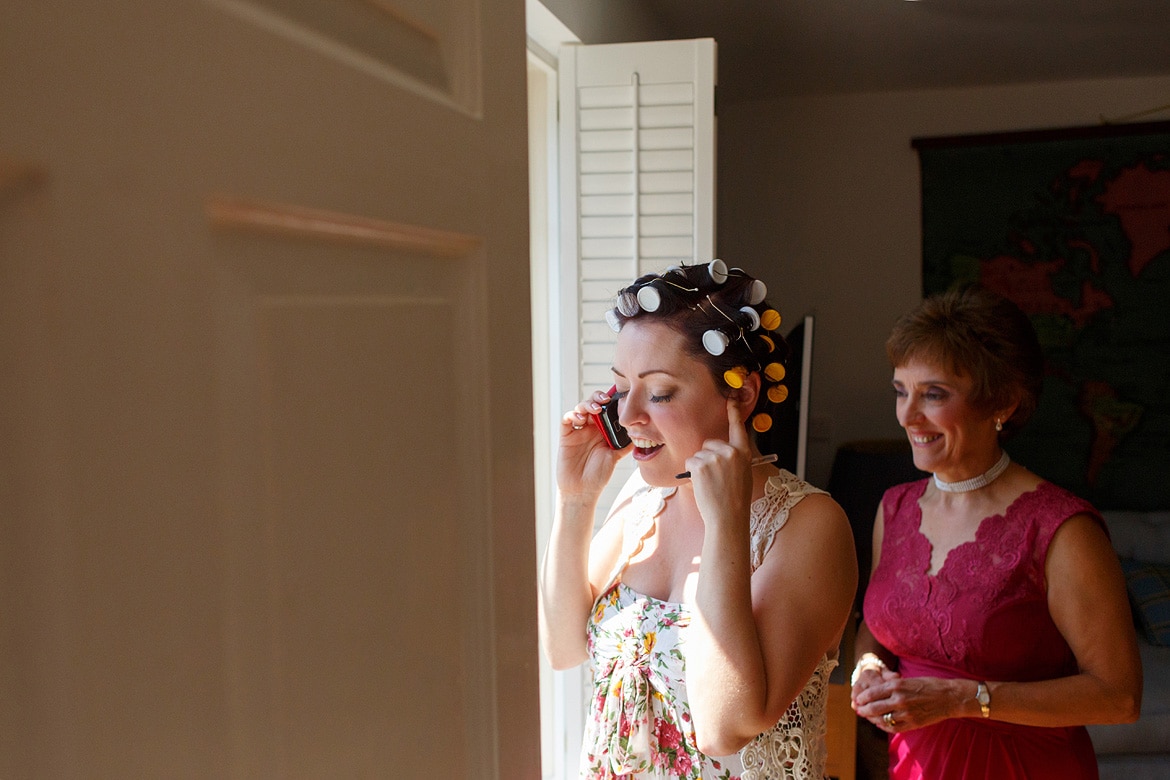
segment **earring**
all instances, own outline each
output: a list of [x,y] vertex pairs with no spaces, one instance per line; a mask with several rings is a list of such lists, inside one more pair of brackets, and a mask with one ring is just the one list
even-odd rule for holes
[[995,428],[997,432],[1002,432],[1003,428],[1003,425],[1001,420],[997,419],[995,422]]

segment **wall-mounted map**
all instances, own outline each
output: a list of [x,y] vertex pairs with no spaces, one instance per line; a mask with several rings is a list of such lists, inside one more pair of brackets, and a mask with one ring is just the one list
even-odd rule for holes
[[1022,432],[1006,444],[1011,456],[1042,476],[1081,495],[1103,509],[1170,509],[1170,121],[1077,129],[914,140],[921,161],[924,294],[976,283],[1011,298],[1031,317],[1046,352],[1046,377],[1039,410]]

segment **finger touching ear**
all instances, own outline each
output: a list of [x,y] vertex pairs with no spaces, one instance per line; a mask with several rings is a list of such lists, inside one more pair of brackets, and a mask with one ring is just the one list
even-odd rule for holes
[[731,396],[739,406],[741,420],[747,420],[756,406],[761,389],[761,378],[759,372],[751,372],[745,379],[743,386],[731,392]]
[[727,397],[727,408],[729,427],[728,442],[738,449],[750,448],[750,441],[746,429],[740,401],[734,395]]

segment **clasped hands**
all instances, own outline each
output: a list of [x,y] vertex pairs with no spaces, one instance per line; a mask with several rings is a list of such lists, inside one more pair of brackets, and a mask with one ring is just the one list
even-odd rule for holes
[[863,657],[855,672],[852,688],[852,707],[857,714],[889,734],[923,727],[962,713],[963,696],[959,688],[967,681],[925,677],[904,678],[899,672],[888,669],[880,660],[867,666]]

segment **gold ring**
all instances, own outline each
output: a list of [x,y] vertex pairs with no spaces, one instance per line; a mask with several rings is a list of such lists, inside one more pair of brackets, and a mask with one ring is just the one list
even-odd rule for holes
[[891,728],[895,727],[897,721],[894,719],[892,711],[884,714],[883,720],[886,725]]

